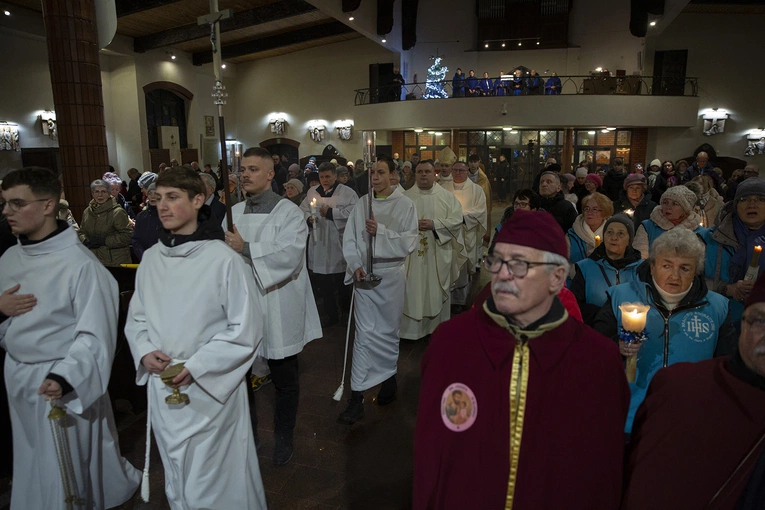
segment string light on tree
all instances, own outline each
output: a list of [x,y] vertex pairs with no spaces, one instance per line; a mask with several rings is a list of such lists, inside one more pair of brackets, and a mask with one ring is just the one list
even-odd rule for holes
[[448,68],[441,63],[442,59],[439,55],[429,57],[433,62],[431,66],[428,69],[428,74],[426,82],[426,90],[422,97],[425,99],[436,98],[448,98],[448,95],[444,87],[443,81],[448,73]]

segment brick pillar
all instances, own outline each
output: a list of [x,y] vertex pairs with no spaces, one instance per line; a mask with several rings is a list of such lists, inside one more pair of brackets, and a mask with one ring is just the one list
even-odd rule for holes
[[647,174],[648,168],[646,158],[647,154],[648,128],[636,128],[632,130],[630,157],[630,164],[629,169],[632,169],[636,163],[642,163]]
[[399,130],[391,131],[391,137],[392,153],[398,153],[401,159],[405,161],[406,157],[404,149],[404,132]]
[[93,0],[43,0],[43,14],[47,37],[49,64],[56,115],[62,169],[66,196],[75,218],[80,219],[83,211],[91,199],[89,184],[108,170],[108,163],[97,33]]
[[560,164],[564,173],[572,173],[573,169],[572,167],[573,147],[574,130],[571,128],[566,128],[564,132],[565,141],[564,141]]

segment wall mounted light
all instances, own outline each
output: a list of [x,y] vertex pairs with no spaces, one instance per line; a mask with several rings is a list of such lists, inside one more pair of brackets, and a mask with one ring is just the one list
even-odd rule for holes
[[725,122],[730,116],[727,110],[719,108],[710,108],[702,111],[703,127],[703,134],[710,136],[725,132],[724,131],[725,127]]
[[414,132],[417,133],[421,133],[425,130],[423,129],[414,129]]
[[485,43],[484,47],[487,48],[489,48],[489,44],[487,43]]
[[748,143],[744,153],[745,156],[765,155],[765,128],[762,127],[752,130],[748,133],[747,138]]
[[649,26],[653,27],[656,26],[657,22],[655,21],[651,21],[649,24]]
[[348,21],[354,21],[355,18],[352,16],[351,15],[348,19]]
[[11,14],[12,13],[8,10],[5,10],[3,11],[5,16],[10,16]]
[[57,126],[56,115],[55,111],[49,110],[45,110],[40,113],[38,117],[40,120],[43,134],[50,137],[51,139],[56,140],[57,138]]
[[311,138],[314,142],[320,142],[324,139],[326,126],[324,121],[317,119],[308,121],[308,131]]
[[348,141],[352,139],[353,133],[353,128],[354,124],[352,120],[341,120],[334,123],[337,131],[339,138],[344,141]]
[[269,123],[271,127],[271,132],[278,135],[282,135],[286,133],[286,129],[288,125],[286,117],[286,114],[279,112],[274,112],[269,115]]
[[382,40],[382,43],[386,43],[387,41],[384,37]]

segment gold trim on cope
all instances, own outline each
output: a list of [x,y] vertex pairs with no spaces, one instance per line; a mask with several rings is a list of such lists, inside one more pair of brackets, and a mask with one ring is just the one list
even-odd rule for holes
[[518,469],[519,459],[527,396],[530,352],[527,341],[518,341],[513,355],[513,367],[510,385],[510,468],[505,509],[510,510],[512,509]]

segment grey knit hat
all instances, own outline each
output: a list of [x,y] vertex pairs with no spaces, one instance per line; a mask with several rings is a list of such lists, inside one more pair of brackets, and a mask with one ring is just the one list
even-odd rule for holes
[[634,238],[634,222],[632,218],[623,213],[619,213],[612,216],[607,220],[603,228],[604,233],[607,231],[610,224],[616,222],[620,223],[626,227],[628,233],[629,239],[629,245],[632,245]]
[[304,188],[303,183],[297,179],[289,179],[284,185],[288,184],[292,185],[297,189],[299,193],[302,193]]
[[139,187],[143,188],[147,188],[157,180],[157,174],[151,172],[147,172],[142,174],[138,181]]
[[692,212],[697,201],[697,197],[695,193],[685,186],[682,185],[678,186],[674,186],[667,189],[661,196],[661,201],[663,202],[665,198],[673,200],[681,205],[686,214],[690,214]]
[[734,201],[738,201],[739,198],[755,195],[761,195],[765,196],[765,179],[756,177],[751,177],[738,184],[735,195]]

